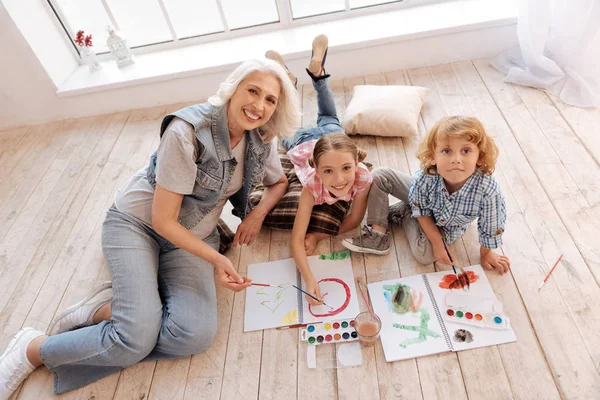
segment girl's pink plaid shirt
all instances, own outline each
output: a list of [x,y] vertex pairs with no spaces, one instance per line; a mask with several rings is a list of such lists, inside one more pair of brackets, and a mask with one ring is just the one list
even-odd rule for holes
[[303,186],[309,190],[313,195],[315,199],[315,204],[333,204],[340,200],[349,202],[359,193],[369,188],[372,181],[371,173],[363,163],[359,163],[356,172],[356,178],[353,186],[347,194],[340,198],[336,197],[329,193],[316,173],[315,169],[310,166],[308,161],[312,155],[317,140],[311,140],[296,146],[287,153],[290,160],[293,163],[296,174]]

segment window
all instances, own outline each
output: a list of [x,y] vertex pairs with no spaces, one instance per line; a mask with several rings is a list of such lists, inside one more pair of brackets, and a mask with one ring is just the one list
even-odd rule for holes
[[[184,44],[223,39],[235,36],[288,28],[315,18],[319,20],[343,18],[362,14],[382,11],[384,7],[395,8],[403,6],[402,0],[206,0],[47,0],[55,12],[71,41],[78,30],[84,30],[86,34],[92,34],[94,49],[98,54],[107,53],[108,49],[105,42],[107,37],[107,27],[111,26],[122,32],[128,40],[130,46],[138,52],[160,48],[180,46]],[[414,3],[438,1],[444,0],[408,0]]]

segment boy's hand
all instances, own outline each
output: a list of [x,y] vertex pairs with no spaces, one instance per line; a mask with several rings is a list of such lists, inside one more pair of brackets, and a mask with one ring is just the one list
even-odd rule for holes
[[315,306],[323,304],[323,299],[322,299],[319,286],[316,280],[311,280],[313,281],[307,282],[306,288],[306,292],[307,292],[319,299],[319,301],[317,301],[312,298],[308,296],[305,296],[307,300],[311,305]]
[[318,242],[318,238],[314,235],[310,233],[309,233],[305,235],[305,238],[304,240],[306,255],[309,256],[313,254],[317,246]]
[[[433,253],[437,261],[442,263],[443,264],[451,266],[453,265],[453,263],[448,256],[448,255],[444,246],[443,242],[441,242],[437,245],[433,245]],[[454,261],[456,258],[450,247],[448,247],[448,251]]]
[[499,254],[490,249],[486,248],[482,246],[480,250],[481,261],[481,265],[485,268],[489,270],[496,269],[501,275],[509,271],[510,265],[510,261],[508,257]]

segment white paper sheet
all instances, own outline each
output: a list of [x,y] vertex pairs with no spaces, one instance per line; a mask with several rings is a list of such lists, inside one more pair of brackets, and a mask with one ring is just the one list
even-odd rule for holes
[[319,284],[321,293],[326,304],[334,308],[323,306],[310,307],[303,294],[291,286],[295,284],[303,289],[307,288],[303,282],[297,282],[297,269],[293,259],[282,260],[265,263],[248,265],[248,276],[256,283],[280,285],[282,288],[253,286],[246,290],[246,298],[244,322],[244,331],[250,331],[266,329],[302,323],[307,323],[325,320],[354,318],[359,312],[356,288],[354,282],[351,260],[348,254],[346,258],[333,260],[322,259],[318,256],[312,256],[308,258],[310,267]]

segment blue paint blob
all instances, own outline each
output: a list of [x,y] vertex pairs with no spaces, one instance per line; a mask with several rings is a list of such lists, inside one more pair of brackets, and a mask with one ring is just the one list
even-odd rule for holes
[[494,322],[498,324],[501,324],[502,322],[502,318],[498,317],[497,315],[495,318],[494,316]]
[[311,326],[308,326],[307,331],[309,332],[313,332],[315,331],[315,327],[313,325],[309,325]]
[[347,339],[351,336],[350,335],[348,332],[344,332],[346,333],[343,333],[342,337],[344,338],[342,339]]

